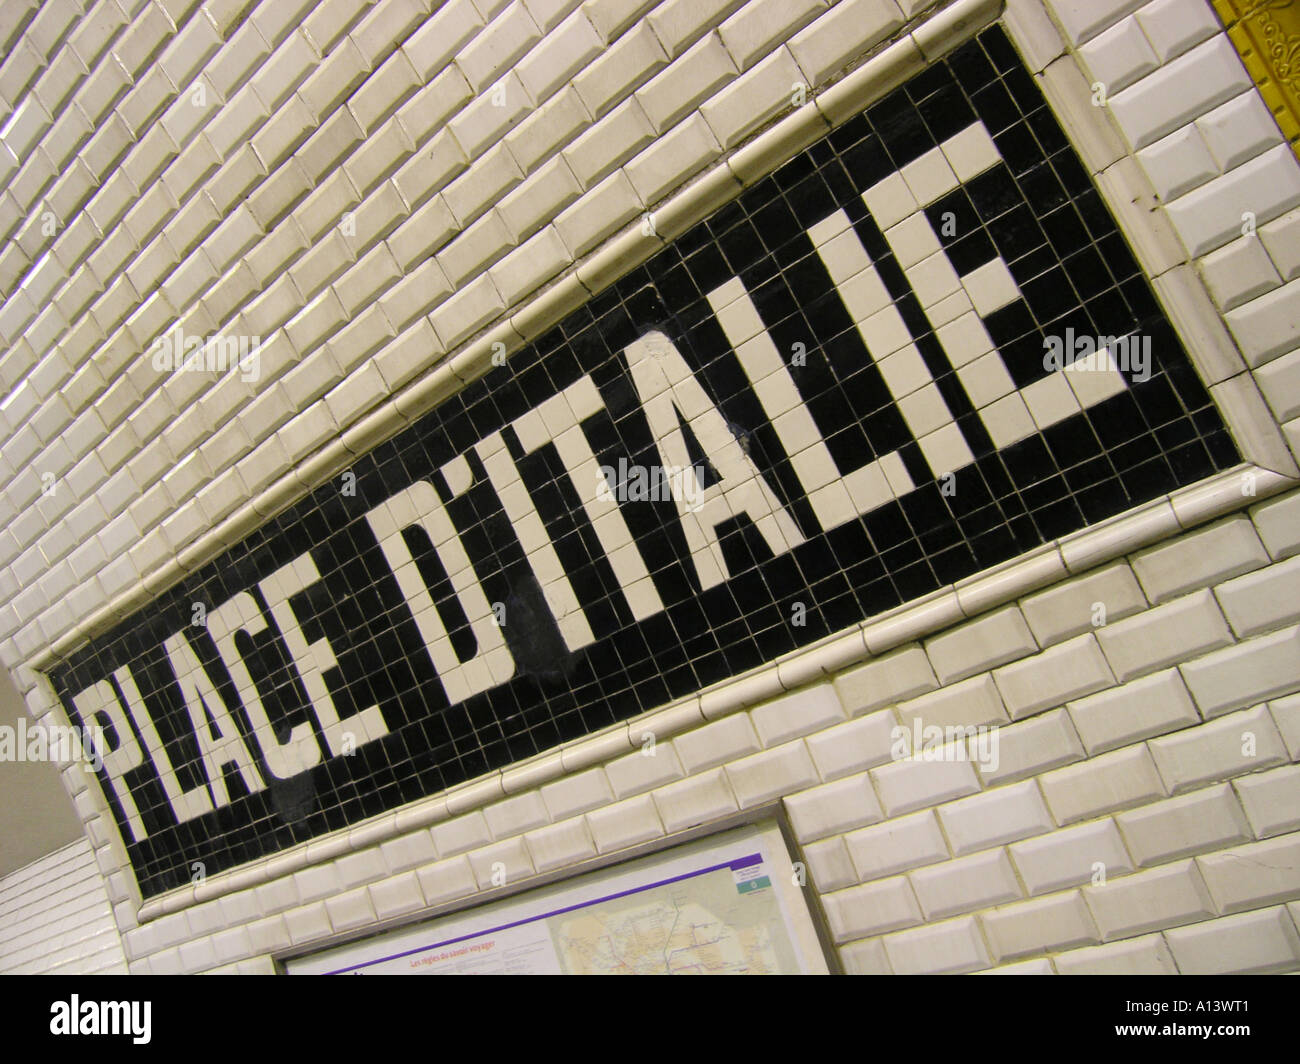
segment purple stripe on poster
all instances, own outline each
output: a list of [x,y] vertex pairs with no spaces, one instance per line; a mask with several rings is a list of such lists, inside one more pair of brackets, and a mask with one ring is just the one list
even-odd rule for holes
[[441,948],[484,936],[501,932],[584,908],[636,894],[724,869],[729,869],[734,871],[759,865],[763,862],[763,854],[756,852],[732,860],[612,894],[571,905],[495,927],[418,947],[324,973],[328,975],[344,974],[430,950]]

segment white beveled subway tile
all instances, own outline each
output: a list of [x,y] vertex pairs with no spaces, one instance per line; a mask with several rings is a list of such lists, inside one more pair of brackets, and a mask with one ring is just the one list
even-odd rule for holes
[[580,68],[572,83],[591,116],[596,120],[609,112],[668,62],[668,56],[649,22],[642,21],[617,41],[602,51],[597,40],[592,52],[593,60]]
[[476,91],[481,91],[528,52],[543,37],[524,4],[510,5],[457,52],[455,61]]
[[197,973],[214,966],[218,962],[216,952],[211,938],[206,936],[183,943],[179,948],[179,964],[182,971],[188,973]]
[[822,900],[832,935],[836,944],[916,925],[923,921],[922,914],[906,877],[898,876],[825,895]]
[[482,29],[484,20],[471,0],[454,0],[435,11],[401,44],[401,48],[423,80],[428,81],[444,68],[466,42]]
[[448,279],[456,286],[477,275],[514,245],[513,236],[497,211],[493,209],[485,213],[453,239],[435,256]]
[[655,742],[608,763],[605,767],[613,792],[619,798],[640,794],[682,777],[685,773],[677,752],[669,742]]
[[748,714],[763,746],[769,746],[837,724],[845,719],[845,713],[831,683],[823,683],[755,706]]
[[479,890],[487,890],[512,884],[534,875],[534,866],[523,836],[472,851],[467,855]]
[[259,31],[252,21],[246,21],[228,38],[227,43],[203,69],[202,80],[224,100],[228,100],[241,89],[272,52],[272,47]]
[[716,768],[700,775],[690,777],[658,789],[652,793],[665,829],[669,833],[712,820],[735,811],[739,808],[723,770]]
[[[408,272],[405,278],[382,295],[378,304],[384,316],[396,329],[407,330],[419,319],[424,318],[432,308],[437,307],[453,290],[435,259],[429,258]],[[431,350],[439,352],[446,349],[429,320]]]
[[922,728],[930,725],[967,727],[1006,723],[1010,720],[992,676],[985,674],[898,703],[895,709],[905,729]]
[[881,820],[883,815],[868,776],[864,773],[786,796],[784,801],[797,837],[803,842],[840,834]]
[[530,236],[581,195],[582,189],[563,156],[556,156],[529,175],[528,179],[505,196],[496,208],[512,232],[521,239]]
[[697,112],[655,140],[623,168],[638,194],[647,205],[657,203],[668,193],[718,158],[722,150],[704,118]]
[[1140,867],[1161,863],[1249,840],[1252,832],[1230,786],[1226,783],[1206,787],[1178,797],[1140,807],[1118,815],[1116,820],[1131,852]]
[[1254,638],[1178,666],[1203,716],[1214,717],[1300,689],[1300,627],[1295,626]]
[[1079,47],[1078,51],[1094,81],[1104,85],[1107,96],[1116,94],[1157,68],[1160,61],[1135,18],[1126,18]]
[[420,868],[415,874],[428,905],[435,906],[477,892],[478,886],[468,858],[464,854]]
[[998,668],[992,674],[1011,718],[1015,720],[1058,706],[1068,701],[1113,685],[1115,680],[1095,636],[1086,633],[1019,662]]
[[1003,904],[1024,897],[1005,849],[996,849],[910,872],[908,877],[928,921]]
[[565,88],[541,106],[529,117],[508,133],[503,144],[489,152],[487,158],[499,151],[505,151],[522,171],[531,174],[537,170],[539,164],[569,142],[590,124],[591,119],[575,90],[571,86]]
[[433,843],[437,853],[446,856],[453,856],[486,844],[491,841],[491,834],[487,823],[481,811],[476,810],[432,826],[431,831]]
[[[546,226],[491,267],[490,273],[506,305],[513,306],[538,289],[548,280],[562,272],[573,260],[554,227]],[[511,246],[508,230],[504,230],[503,248]]]
[[998,846],[1052,830],[1054,825],[1036,783],[1032,780],[956,801],[939,807],[937,811],[954,853],[960,856],[993,846]]
[[1125,617],[1147,608],[1147,602],[1131,569],[1124,561],[1024,598],[1021,608],[1030,628],[1041,645],[1048,645],[1091,630],[1099,624]]
[[357,320],[373,310],[376,297],[403,277],[402,271],[393,257],[386,244],[381,242],[336,280],[332,286],[347,318]]
[[1294,558],[1264,567],[1214,587],[1214,593],[1237,637],[1249,636],[1300,619],[1300,558]]
[[217,963],[222,964],[244,959],[254,952],[248,929],[242,926],[228,929],[213,935],[211,940]]
[[1286,749],[1266,706],[1259,705],[1249,709],[1227,715],[1197,727],[1149,741],[1148,745],[1157,767],[1171,794],[1183,792],[1201,785],[1284,763],[1287,759]]
[[1102,941],[1107,942],[1208,919],[1219,914],[1195,863],[1187,860],[1082,888],[1083,895],[1101,933]]
[[1168,203],[1201,186],[1220,175],[1221,170],[1197,126],[1193,124],[1178,129],[1137,153],[1138,159],[1161,199]]
[[1092,882],[1103,881],[1114,875],[1133,871],[1133,863],[1113,820],[1104,819],[1027,839],[1010,846],[1010,855],[1030,895],[1039,895]]
[[426,901],[416,873],[411,871],[371,884],[368,888],[372,904],[378,920],[384,920],[420,910],[425,907]]
[[1267,565],[1268,556],[1249,518],[1244,515],[1237,515],[1132,556],[1131,564],[1149,600],[1155,605],[1197,588],[1206,587]]
[[380,856],[386,871],[404,871],[434,860],[440,853],[444,856],[457,850],[453,847],[448,851],[441,851],[435,846],[429,830],[425,829],[385,840],[380,847]]
[[1234,913],[1300,897],[1300,831],[1258,843],[1250,843],[1195,858],[1222,913]]
[[747,713],[738,713],[673,738],[672,744],[686,772],[693,773],[725,763],[760,750],[762,745]]
[[[79,59],[87,70],[91,69],[107,47],[120,31],[129,24],[129,17],[114,0],[105,0],[96,5],[94,9],[73,28],[64,45],[69,50]],[[17,4],[12,10],[18,12]]]
[[1013,605],[965,624],[926,641],[926,652],[941,683],[948,684],[1036,652],[1038,647],[1019,609]]
[[1219,106],[1196,121],[1196,126],[1202,134],[1220,169],[1227,172],[1284,140],[1267,106],[1256,92],[1246,92]]
[[842,889],[858,883],[858,876],[846,849],[843,837],[837,836],[826,840],[809,844],[803,847],[803,854],[807,862],[807,871],[811,881],[810,886],[814,886],[819,894]]
[[1146,744],[1129,747],[1046,773],[1040,779],[1046,800],[1058,824],[1065,825],[1105,813],[1137,806],[1167,796],[1167,791]]
[[[447,127],[449,119],[460,112],[475,96],[460,70],[453,65],[446,68],[400,107],[396,113],[397,119],[415,144],[421,148],[412,163],[421,158],[423,152],[432,152],[436,146],[445,154],[450,150],[442,142],[450,142],[460,148]],[[417,201],[407,197],[408,203],[414,206]],[[399,184],[405,196],[407,190]]]
[[548,823],[550,816],[539,792],[534,791],[512,797],[485,807],[483,813],[494,839],[499,840],[517,835]]
[[1071,891],[1064,894],[1002,906],[980,916],[994,956],[1000,962],[1035,954],[1081,947],[1098,943],[1101,939],[1079,891]]
[[107,233],[117,222],[131,205],[139,194],[124,172],[119,169],[114,171],[112,176],[102,182],[97,193],[85,208],[85,212],[101,233]]
[[505,304],[488,274],[482,274],[478,278],[456,291],[444,302],[437,306],[430,315],[430,320],[444,349],[450,350],[458,343],[499,315],[505,310]]
[[278,45],[273,53],[257,70],[250,79],[249,84],[267,112],[272,113],[284,103],[299,83],[305,79],[311,68],[320,58],[313,44],[300,30],[296,29]]
[[656,5],[648,14],[646,21],[651,25],[667,53],[674,58],[705,34],[719,26],[730,13],[737,9],[744,0],[666,0]]
[[[845,68],[851,61],[891,35],[902,23],[903,17],[895,0],[848,0],[833,5],[824,13],[817,13],[816,20],[789,39],[789,47],[798,64],[815,85],[819,85]],[[724,26],[723,39],[728,40]]]
[[1210,975],[1269,972],[1293,969],[1300,961],[1300,934],[1286,908],[1279,906],[1191,925],[1167,932],[1164,937],[1181,973],[1187,975]]
[[595,768],[558,780],[541,788],[541,795],[553,820],[568,818],[608,803],[613,795],[603,768]]
[[1280,216],[1300,203],[1300,167],[1286,144],[1273,148],[1180,197],[1167,207],[1168,216],[1190,254],[1194,256],[1203,255],[1242,234],[1242,226],[1248,222],[1262,224]]
[[643,205],[624,172],[619,169],[602,181],[577,202],[561,213],[555,220],[555,227],[573,256],[582,256],[642,210]]
[[847,774],[867,769],[890,760],[898,719],[887,709],[821,731],[807,737],[806,741],[814,763],[823,779],[834,780]]
[[818,783],[819,779],[805,743],[801,740],[796,740],[726,764],[724,769],[741,808],[752,806]]
[[352,153],[342,165],[342,170],[362,196],[366,196],[397,169],[416,149],[410,137],[397,119],[393,117],[366,138],[362,146]]
[[968,916],[886,936],[883,942],[893,970],[899,974],[957,974],[976,971],[989,966],[992,962],[974,917]]
[[295,152],[294,159],[308,179],[315,184],[336,168],[366,136],[363,130],[347,109],[339,109],[322,123]]
[[1289,832],[1300,830],[1300,766],[1288,765],[1278,768],[1237,778],[1232,783],[1255,835],[1261,839]]
[[851,715],[857,716],[890,704],[934,690],[939,685],[926,655],[919,646],[908,646],[894,651],[836,676],[833,682],[842,703]]
[[786,41],[805,25],[824,11],[828,5],[825,0],[797,0],[793,3],[776,0],[750,0],[719,26],[718,34],[739,70],[747,70],[780,43]]
[[596,849],[601,853],[611,852],[664,836],[664,828],[653,798],[650,794],[642,794],[587,812],[586,818]]
[[664,132],[684,116],[714,97],[720,88],[736,77],[736,66],[716,33],[711,33],[688,50],[646,84],[636,91],[635,96],[658,132]]
[[261,7],[250,16],[252,22],[266,41],[274,47],[279,46],[285,39],[301,22],[311,4],[305,0],[286,0],[286,2],[272,7]]
[[348,97],[347,106],[362,129],[368,133],[376,128],[421,87],[422,80],[403,51],[399,49],[392,53],[379,69],[368,77],[356,92]]
[[1250,79],[1228,38],[1224,35],[1209,40],[1127,89],[1112,96],[1109,102],[1112,112],[1134,148],[1141,148],[1176,128],[1186,124],[1250,87]]
[[937,760],[899,760],[869,771],[888,816],[892,817],[977,792],[981,788],[970,760],[956,760],[959,743],[926,752],[933,753]]
[[244,975],[269,976],[277,974],[277,969],[269,953],[239,961],[236,966],[237,974]]
[[432,326],[427,319],[420,318],[391,342],[387,343],[376,356],[376,363],[387,385],[390,394],[398,392],[407,382],[430,366],[442,351]]
[[428,16],[429,5],[420,0],[391,0],[369,11],[350,33],[350,37],[357,44],[371,69],[376,66]]
[[587,822],[580,816],[528,832],[523,838],[531,857],[533,866],[538,873],[577,863],[596,855],[597,849]]
[[283,914],[283,922],[287,929],[291,942],[295,945],[327,937],[333,930],[324,901],[318,901],[311,904],[290,910]]
[[1116,677],[1123,682],[1157,669],[1166,667],[1232,644],[1233,638],[1212,591],[1204,589],[1181,597],[1131,618],[1099,628],[1095,636]]
[[1171,669],[1070,703],[1067,707],[1070,717],[1089,754],[1097,754],[1200,722],[1200,717],[1178,671]]
[[1164,937],[1159,933],[1097,946],[1078,949],[1057,955],[1054,959],[1058,972],[1063,975],[1175,975],[1179,973]]
[[[718,141],[725,149],[734,147],[751,132],[795,105],[793,97],[797,87],[803,85],[803,74],[788,49],[783,46],[698,107]],[[671,65],[664,73],[672,73]]]
[[362,887],[328,898],[325,903],[327,916],[334,931],[339,932],[371,924],[377,919],[375,911],[367,888]]

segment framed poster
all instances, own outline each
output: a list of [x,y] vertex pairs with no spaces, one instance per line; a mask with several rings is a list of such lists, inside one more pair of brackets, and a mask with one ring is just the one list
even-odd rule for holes
[[281,962],[283,971],[294,974],[827,974],[831,969],[824,930],[812,885],[808,882],[774,810],[742,825],[676,836],[649,853],[582,871],[546,885],[524,888],[477,906]]

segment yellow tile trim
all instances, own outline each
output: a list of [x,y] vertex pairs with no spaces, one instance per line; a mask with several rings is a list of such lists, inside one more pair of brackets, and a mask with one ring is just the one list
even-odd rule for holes
[[1259,92],[1295,152],[1300,156],[1300,0],[1213,0],[1213,5]]

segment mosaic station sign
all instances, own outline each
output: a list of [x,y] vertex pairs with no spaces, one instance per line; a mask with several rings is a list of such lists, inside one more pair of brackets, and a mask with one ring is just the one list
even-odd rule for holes
[[508,360],[143,610],[58,664],[50,676],[73,724],[104,729],[100,780],[146,897],[356,823],[660,706],[1237,462],[1235,448],[1086,171],[1003,33],[993,28],[827,136]]

